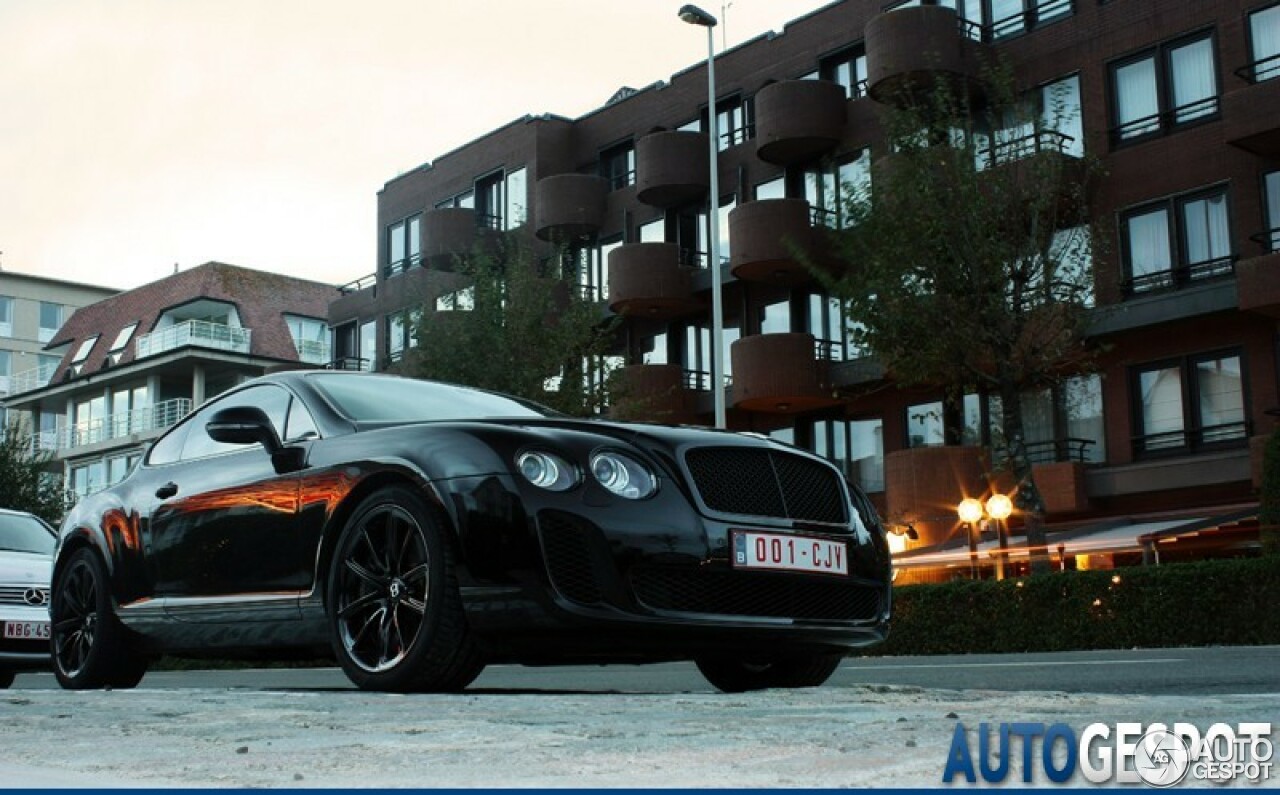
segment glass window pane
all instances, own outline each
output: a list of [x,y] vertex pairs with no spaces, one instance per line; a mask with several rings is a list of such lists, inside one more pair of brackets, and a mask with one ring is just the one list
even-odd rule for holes
[[[1072,448],[1082,450],[1084,460],[1090,462],[1102,462],[1106,460],[1105,428],[1100,377],[1095,374],[1068,379],[1063,386],[1064,407],[1067,418],[1067,432]],[[1077,445],[1076,440],[1089,443]]]
[[659,218],[640,225],[639,230],[639,238],[640,242],[663,242],[665,239],[665,219]]
[[1181,375],[1178,366],[1145,371],[1140,373],[1139,380],[1141,422],[1140,429],[1145,450],[1154,450],[1184,446],[1185,441],[1183,437],[1184,421]]
[[504,223],[506,229],[514,229],[524,224],[527,219],[527,172],[523,167],[507,174],[506,179]]
[[1231,252],[1225,193],[1214,196],[1186,202],[1183,206],[1183,215],[1185,242],[1189,265],[1193,265],[1228,258]]
[[1271,251],[1280,251],[1280,171],[1270,172],[1265,177],[1265,187],[1270,248]]
[[1243,395],[1240,358],[1235,356],[1198,362],[1196,366],[1196,382],[1199,410],[1199,422],[1204,442],[1243,438],[1245,434]]
[[757,185],[755,189],[755,199],[760,200],[785,198],[786,194],[784,177],[777,178]]
[[668,360],[668,338],[666,333],[661,333],[642,340],[642,364],[666,364]]
[[1254,79],[1259,81],[1280,77],[1280,4],[1275,6],[1250,14],[1250,39]]
[[790,309],[790,302],[785,300],[764,307],[761,311],[761,334],[780,333],[786,333],[791,331]]
[[1171,50],[1168,55],[1173,89],[1174,121],[1180,123],[1213,114],[1217,109],[1217,91],[1211,39],[1206,38]]
[[964,426],[962,430],[962,444],[973,446],[982,444],[981,427],[981,406],[980,397],[976,394],[966,394],[963,399],[963,416]]
[[908,407],[906,414],[908,433],[908,447],[935,446],[940,446],[944,444],[945,440],[943,428],[943,409],[941,400],[932,402],[919,404]]
[[1000,38],[1019,34],[1025,30],[1025,20],[1023,12],[1023,0],[990,0],[992,12],[991,30],[994,38]]
[[883,423],[880,418],[862,420],[854,420],[849,423],[850,440],[850,473],[865,492],[884,492],[884,466]]
[[1134,290],[1150,289],[1167,283],[1167,279],[1151,279],[1152,275],[1171,271],[1172,259],[1168,228],[1168,212],[1162,208],[1142,214],[1131,216],[1126,220],[1130,276],[1135,281]]
[[1159,110],[1154,58],[1146,58],[1117,68],[1114,74],[1120,138],[1126,139],[1159,130]]
[[1041,124],[1044,129],[1058,132],[1061,137],[1057,143],[1065,154],[1080,158],[1084,153],[1084,137],[1079,76],[1073,76],[1053,82],[1043,87],[1041,93]]
[[421,215],[416,215],[408,220],[407,238],[406,242],[408,253],[409,265],[416,265],[420,263],[421,253]]

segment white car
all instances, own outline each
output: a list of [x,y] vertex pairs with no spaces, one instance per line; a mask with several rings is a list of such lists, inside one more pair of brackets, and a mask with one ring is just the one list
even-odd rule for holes
[[17,672],[48,668],[50,659],[49,588],[56,534],[52,527],[30,513],[0,509],[0,689],[11,685]]

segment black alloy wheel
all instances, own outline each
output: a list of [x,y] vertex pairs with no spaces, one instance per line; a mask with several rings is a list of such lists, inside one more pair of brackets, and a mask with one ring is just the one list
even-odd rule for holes
[[700,672],[716,688],[727,693],[736,693],[773,688],[793,688],[816,687],[825,683],[839,666],[844,657],[839,654],[822,654],[818,655],[799,656],[754,662],[736,658],[715,657],[697,658],[695,662]]
[[83,548],[74,553],[60,571],[54,583],[51,604],[51,645],[54,673],[61,686],[67,689],[130,688],[136,686],[146,672],[148,660],[134,649],[127,630],[119,621],[113,609],[105,567],[95,550]]
[[455,576],[453,545],[436,514],[413,489],[392,485],[369,496],[356,509],[338,541],[331,568],[328,593],[332,643],[339,662],[349,678],[361,689],[406,692],[462,690],[484,667],[467,626]]

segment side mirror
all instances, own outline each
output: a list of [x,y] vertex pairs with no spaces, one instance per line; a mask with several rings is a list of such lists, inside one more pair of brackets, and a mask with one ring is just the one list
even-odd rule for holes
[[259,408],[251,406],[237,406],[223,409],[214,413],[204,427],[207,433],[215,441],[230,444],[260,444],[273,456],[282,449],[282,444],[265,412]]

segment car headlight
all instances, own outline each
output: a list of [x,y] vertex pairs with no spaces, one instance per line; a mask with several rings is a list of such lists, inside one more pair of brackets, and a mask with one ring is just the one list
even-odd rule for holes
[[616,452],[606,451],[594,454],[590,461],[590,470],[594,478],[609,491],[621,497],[638,500],[652,495],[657,489],[657,480],[645,466],[628,456]]
[[559,456],[539,451],[529,451],[520,454],[516,459],[517,469],[524,478],[537,487],[557,492],[571,490],[578,482],[578,473],[575,467]]

